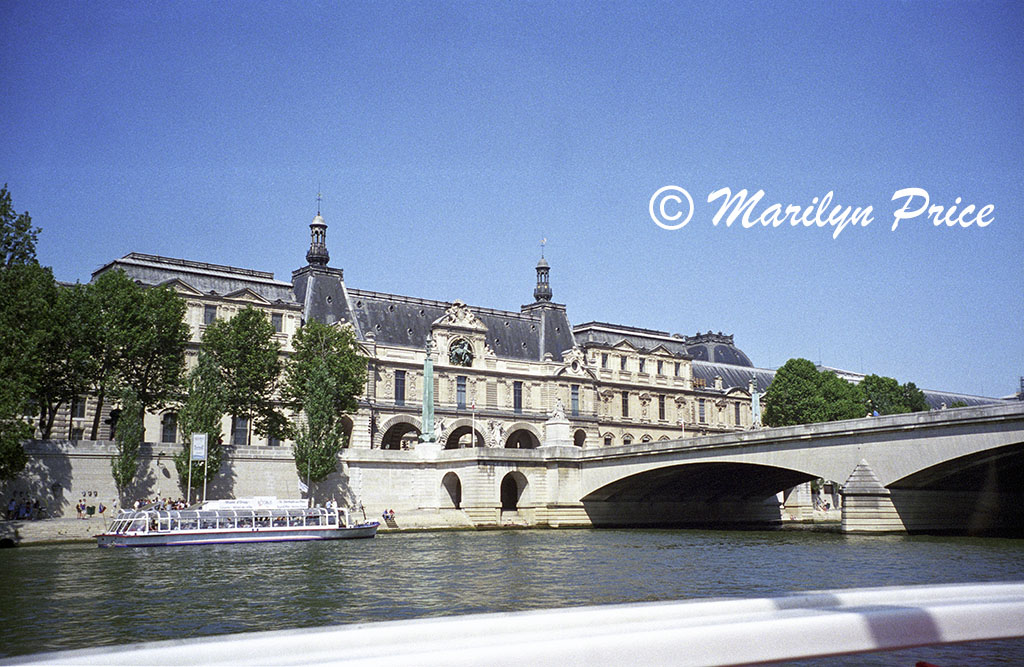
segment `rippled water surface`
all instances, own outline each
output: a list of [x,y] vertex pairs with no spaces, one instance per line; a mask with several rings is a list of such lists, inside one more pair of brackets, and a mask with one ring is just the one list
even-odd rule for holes
[[[1024,580],[1024,540],[905,537],[851,537],[821,533],[615,530],[542,530],[384,534],[372,540],[142,549],[101,549],[88,545],[22,547],[0,551],[3,585],[0,589],[0,655],[217,634],[442,615],[640,601],[772,595],[801,590],[908,584]],[[1024,664],[1024,641],[1014,640],[821,661],[825,664],[909,664],[925,659],[940,664]]]

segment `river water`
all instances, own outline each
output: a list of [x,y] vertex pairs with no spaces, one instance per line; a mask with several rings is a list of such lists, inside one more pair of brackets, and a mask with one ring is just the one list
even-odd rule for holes
[[[145,549],[99,549],[91,545],[32,546],[0,551],[0,628],[0,656],[185,637],[444,615],[581,605],[720,597],[770,596],[795,591],[868,586],[1024,580],[1024,540],[894,536],[853,536],[793,531],[746,532],[691,530],[533,530],[383,534],[372,540]],[[822,665],[912,665],[919,659],[942,665],[1024,664],[1024,639],[823,660]]]

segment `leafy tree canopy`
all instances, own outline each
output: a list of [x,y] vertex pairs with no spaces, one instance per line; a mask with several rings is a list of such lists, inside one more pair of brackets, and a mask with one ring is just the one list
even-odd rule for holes
[[217,320],[206,329],[203,339],[204,346],[221,375],[224,391],[224,406],[234,416],[247,418],[260,434],[281,437],[287,429],[286,421],[275,405],[274,396],[281,368],[278,343],[274,340],[274,328],[264,313],[252,307],[247,307],[229,320]]
[[349,413],[356,411],[358,397],[363,393],[366,381],[366,360],[360,353],[358,344],[351,329],[326,325],[316,321],[309,321],[299,330],[292,341],[294,351],[285,370],[284,398],[295,411],[302,411],[308,391],[309,381],[314,370],[326,372],[332,380],[331,400],[336,414]]
[[6,183],[0,190],[0,268],[8,268],[15,265],[36,264],[36,254],[35,250],[39,229],[32,226],[31,218],[27,211],[20,214],[16,213]]
[[781,426],[826,421],[826,408],[821,375],[812,362],[803,358],[789,359],[777,372],[765,395],[765,404],[763,422],[769,426]]
[[117,451],[111,460],[112,475],[119,493],[124,501],[126,493],[134,482],[138,472],[138,457],[144,437],[144,427],[143,423],[144,407],[133,388],[127,387],[120,391],[121,416],[119,420],[115,439]]
[[123,387],[131,387],[144,408],[161,407],[180,391],[184,366],[184,350],[189,337],[189,328],[184,322],[185,304],[169,287],[144,288],[133,281],[121,270],[103,272],[86,288],[87,304],[93,318],[89,343],[93,366],[93,390],[97,397],[98,405],[93,424],[92,438],[97,438],[101,409],[106,395]]
[[322,361],[314,362],[310,366],[305,394],[303,398],[305,420],[299,420],[295,430],[295,442],[294,453],[297,472],[302,477],[307,478],[312,482],[321,482],[336,470],[339,451],[345,444],[340,414],[335,412],[334,403],[336,388],[327,364]]
[[218,473],[223,460],[221,421],[225,411],[222,381],[219,371],[205,350],[200,350],[197,366],[188,375],[186,383],[186,397],[179,410],[178,423],[184,446],[183,450],[173,458],[179,477],[179,483],[184,493],[189,486],[189,464],[192,433],[207,433],[207,460],[205,465],[191,465],[191,489],[201,488],[204,480],[211,481]]

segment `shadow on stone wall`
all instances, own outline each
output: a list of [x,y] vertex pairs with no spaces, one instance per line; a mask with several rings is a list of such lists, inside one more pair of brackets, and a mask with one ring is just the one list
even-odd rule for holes
[[348,474],[342,470],[339,463],[339,470],[327,477],[324,481],[311,484],[313,494],[314,504],[323,504],[330,500],[332,500],[342,507],[348,507],[352,509],[358,509],[358,501],[352,491]]
[[13,497],[16,501],[39,500],[46,516],[55,516],[60,515],[71,509],[76,499],[72,499],[69,491],[72,486],[72,465],[67,450],[70,445],[67,441],[29,441],[25,445],[29,458],[25,469],[14,479],[3,484],[3,509],[6,510],[8,501]]

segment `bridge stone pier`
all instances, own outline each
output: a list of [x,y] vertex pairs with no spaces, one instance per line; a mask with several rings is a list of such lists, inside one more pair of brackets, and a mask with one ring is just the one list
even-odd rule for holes
[[[337,473],[316,487],[317,498],[363,508],[370,519],[387,509],[396,510],[396,527],[581,526],[684,526],[769,527],[783,522],[782,494],[819,477],[843,484],[842,530],[846,532],[934,532],[1024,535],[1024,402],[1014,401],[984,406],[869,418],[610,447],[577,447],[550,436],[536,449],[470,448],[344,449]],[[5,497],[20,490],[43,500],[53,513],[70,511],[80,496],[115,498],[110,472],[111,443],[58,441],[29,443],[30,462],[25,475],[1,489]],[[298,481],[290,451],[279,446],[229,449],[220,480],[211,486],[211,498],[256,495],[296,496]],[[177,475],[169,461],[177,445],[148,445],[143,448],[138,497],[177,496]]]

